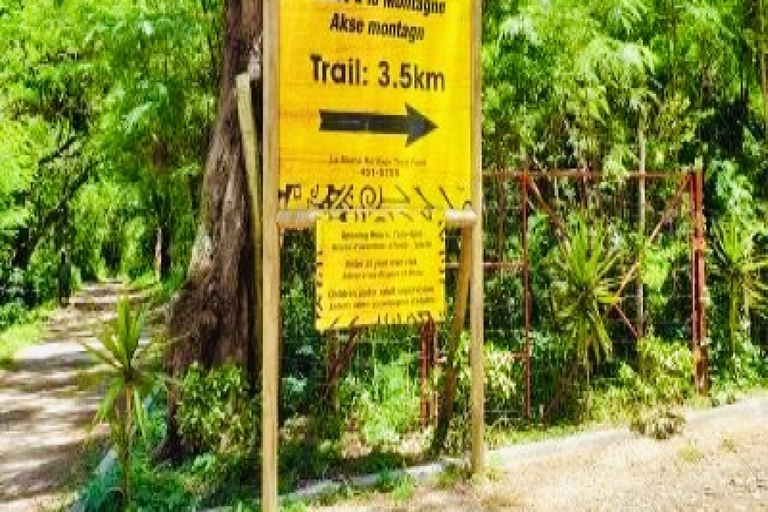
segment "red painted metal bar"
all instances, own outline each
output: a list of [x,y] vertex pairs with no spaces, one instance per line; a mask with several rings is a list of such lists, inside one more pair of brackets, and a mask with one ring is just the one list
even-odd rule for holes
[[705,270],[705,245],[703,199],[703,173],[700,169],[693,173],[690,181],[692,216],[692,245],[691,272],[692,294],[692,348],[695,359],[696,369],[696,389],[701,395],[706,395],[708,391],[708,353],[706,343],[706,313],[705,290],[706,277]]
[[528,231],[528,177],[525,173],[521,179],[522,221],[522,249],[523,279],[525,334],[525,361],[526,383],[525,410],[526,420],[530,422],[531,416],[531,333],[531,301],[530,278],[530,265]]
[[[498,179],[510,181],[520,179],[525,175],[530,179],[548,179],[555,178],[578,179],[600,179],[604,176],[602,172],[594,171],[570,170],[536,171],[517,171],[502,170],[485,172],[483,176],[486,179]],[[666,180],[685,177],[686,173],[671,173],[669,172],[651,171],[644,174],[637,172],[631,172],[626,175],[628,179],[638,179],[644,177],[650,179],[659,179]]]
[[[432,368],[433,370],[432,377],[437,376],[440,366],[440,354],[437,328],[435,325],[433,331],[431,338],[432,338],[432,349],[430,355],[432,359]],[[437,390],[432,390],[430,403],[431,409],[431,417],[433,425],[436,425],[439,417],[439,396]]]
[[[684,178],[677,190],[673,200],[669,203],[661,219],[656,226],[646,243],[649,245],[654,243],[660,234],[664,224],[673,218],[672,214],[682,200],[683,192],[689,187],[690,179],[690,175]],[[636,273],[639,268],[641,262],[638,258],[634,263],[623,279],[616,295],[621,296],[629,283],[634,279]],[[609,312],[614,308],[612,307]]]
[[[562,178],[566,179],[599,180],[603,178],[603,173],[591,171],[586,173],[577,171],[553,171],[551,172],[529,172],[527,175],[529,179],[549,179]],[[491,179],[509,181],[518,180],[522,178],[524,172],[518,171],[494,171],[483,174],[484,179],[491,180]],[[674,173],[650,172],[645,175],[646,179],[659,180],[666,180],[683,178],[686,174]],[[642,175],[639,173],[634,172],[626,174],[628,179],[639,179]]]
[[555,225],[561,236],[567,237],[568,230],[566,228],[564,223],[557,213],[553,211],[549,204],[544,199],[535,182],[533,179],[526,180],[529,191],[533,193],[533,195],[538,203],[545,211],[550,219]]
[[640,336],[636,327],[632,323],[627,316],[620,306],[616,305],[613,305],[612,309],[615,309],[618,313],[622,320],[626,325],[635,339],[639,339]]
[[692,227],[691,231],[690,246],[690,275],[691,297],[691,351],[694,356],[695,374],[695,388],[699,391],[698,363],[697,358],[700,343],[699,332],[697,285],[697,275],[696,252],[695,248],[696,240],[696,219],[697,207],[695,198],[696,190],[694,180],[689,180],[689,192],[691,199],[690,209],[689,214]]
[[420,400],[421,426],[424,430],[427,426],[429,417],[428,404],[428,360],[427,347],[430,328],[429,321],[422,326],[420,335],[421,347],[420,375],[421,379],[421,395]]

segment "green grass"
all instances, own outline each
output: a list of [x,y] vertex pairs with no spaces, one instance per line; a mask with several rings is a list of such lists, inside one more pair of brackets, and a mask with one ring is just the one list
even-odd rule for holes
[[597,424],[584,423],[586,424],[571,424],[551,425],[546,428],[541,428],[535,425],[522,427],[518,429],[512,429],[502,426],[495,426],[491,425],[486,428],[486,438],[489,448],[493,449],[507,446],[532,443],[547,440],[563,438],[589,430]]
[[699,447],[693,442],[689,441],[686,445],[679,450],[678,454],[681,459],[686,462],[690,464],[694,464],[702,460],[704,456]]
[[140,288],[147,288],[155,286],[158,284],[157,279],[153,271],[148,271],[134,279],[131,279],[127,276],[120,276],[124,281],[129,283],[134,286]]
[[42,337],[43,329],[44,324],[52,310],[51,305],[44,305],[29,313],[25,322],[18,324],[12,326],[0,333],[0,368],[7,369],[12,369],[15,355],[18,351],[26,347],[39,343]]
[[415,479],[406,473],[385,471],[380,474],[377,487],[382,492],[389,495],[395,503],[404,503],[410,500],[414,496],[416,489],[416,483]]
[[731,453],[736,453],[738,450],[737,445],[735,441],[732,437],[727,437],[727,436],[722,439],[720,447],[723,451]]

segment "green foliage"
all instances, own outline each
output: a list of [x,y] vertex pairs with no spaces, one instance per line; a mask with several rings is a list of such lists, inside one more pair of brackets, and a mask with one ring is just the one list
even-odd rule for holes
[[738,375],[736,365],[736,360],[741,330],[749,327],[749,314],[751,310],[765,308],[768,297],[768,286],[763,282],[762,271],[768,267],[768,257],[756,253],[755,242],[759,227],[753,222],[745,223],[731,215],[722,220],[715,229],[716,234],[713,255],[715,276],[721,279],[726,291],[728,302],[728,328],[734,377]]
[[592,417],[598,420],[629,420],[640,431],[646,430],[651,433],[658,426],[660,432],[668,430],[664,427],[666,419],[655,421],[659,418],[669,418],[668,407],[682,404],[694,395],[693,383],[694,359],[686,343],[668,341],[652,336],[647,336],[638,341],[638,372],[625,362],[619,363],[615,381],[599,390],[595,397]]
[[[507,417],[512,412],[520,409],[523,403],[525,383],[524,367],[509,350],[486,343],[484,352],[485,362],[484,383],[485,389],[486,417],[492,422]],[[460,370],[457,388],[457,401],[460,411],[468,412],[471,378],[469,363],[469,339],[465,332],[461,339],[459,366]]]
[[[626,175],[639,167],[641,130],[646,142],[648,171],[676,171],[702,157],[707,180],[706,215],[710,229],[709,330],[715,388],[746,386],[766,379],[765,347],[760,347],[763,324],[767,146],[759,57],[764,53],[766,34],[754,1],[502,0],[483,3],[483,160],[487,169],[526,168],[542,171],[577,167],[604,173],[598,188],[558,179],[541,181],[541,194],[564,219],[577,203],[589,210],[568,220],[568,236],[558,232],[533,200],[529,234],[532,290],[532,368],[534,417],[541,407],[552,419],[573,418],[584,385],[565,370],[576,361],[604,383],[618,372],[617,384],[597,392],[622,408],[651,407],[690,396],[690,358],[684,345],[647,337],[635,350],[616,344],[620,329],[603,322],[604,311],[614,303],[617,274],[631,263],[622,257],[630,248],[641,250],[648,322],[662,338],[684,339],[690,327],[654,325],[681,316],[681,290],[688,290],[689,225],[683,220],[674,231],[665,223],[654,247],[641,247],[631,219],[636,190]],[[119,0],[97,3],[74,0],[0,1],[0,328],[25,320],[26,311],[54,296],[59,250],[68,249],[77,279],[90,280],[120,273],[133,279],[154,274],[156,249],[166,257],[157,300],[167,300],[183,283],[197,224],[204,166],[219,80],[223,2],[219,0]],[[188,479],[149,470],[145,459],[131,475],[140,483],[135,502],[148,509],[197,508],[189,488],[217,494],[200,481],[230,482],[253,463],[243,452],[254,443],[258,422],[257,394],[232,367],[205,374],[196,367],[189,374],[180,406],[186,436],[206,452],[188,463]],[[360,348],[360,361],[342,381],[336,426],[352,424],[370,445],[392,445],[417,426],[419,391],[412,348],[400,343],[404,332],[391,328],[377,338],[378,356]],[[313,328],[312,237],[289,233],[284,239],[282,414],[299,422],[314,407],[332,350]],[[487,278],[486,342],[488,419],[496,425],[522,415],[523,366],[510,354],[523,348],[522,280],[515,273],[503,272]],[[522,244],[512,212],[521,207],[518,186],[487,187],[488,255],[518,260]],[[333,463],[334,443],[317,449],[317,460],[306,462],[307,445],[291,446],[290,462],[322,475]],[[467,433],[469,375],[460,374],[454,439]],[[674,189],[663,184],[648,192],[648,223],[656,222]],[[467,369],[467,345],[464,339],[459,366]],[[495,216],[492,207],[505,204],[506,214]],[[595,365],[614,354],[617,364]],[[13,340],[27,336],[11,330]],[[612,218],[610,225],[591,219]]]
[[[171,512],[194,510],[205,510],[223,505],[252,507],[255,495],[253,475],[258,472],[258,464],[255,455],[229,452],[225,454],[206,453],[195,456],[178,465],[157,464],[152,461],[154,452],[165,436],[165,399],[162,388],[148,410],[147,436],[148,442],[135,445],[132,452],[130,473],[133,484],[132,506],[129,510],[159,510]],[[123,510],[120,502],[119,483],[122,473],[120,467],[114,465],[110,470],[91,479],[81,491],[81,501],[87,512],[115,512]],[[243,510],[256,510],[253,508],[243,508]]]
[[256,445],[259,433],[261,397],[253,392],[243,369],[232,365],[227,365],[205,372],[198,365],[193,365],[186,374],[180,390],[177,419],[180,433],[186,442],[203,452],[225,453],[230,451],[244,453]]
[[117,452],[122,470],[121,489],[122,503],[127,507],[131,502],[130,474],[131,458],[136,430],[145,441],[148,433],[147,420],[143,402],[153,388],[157,380],[155,374],[145,366],[148,361],[141,360],[146,351],[141,344],[141,338],[146,316],[143,310],[134,314],[128,301],[124,299],[118,303],[116,318],[99,339],[101,345],[97,348],[82,341],[82,346],[100,362],[107,365],[106,376],[106,392],[95,418],[99,422],[108,422],[110,429],[110,438]]
[[389,364],[379,364],[375,362],[370,377],[349,376],[340,384],[339,395],[342,410],[357,422],[366,444],[374,447],[392,445],[398,442],[403,434],[411,431],[419,424],[420,390],[418,385],[410,376],[408,370],[410,359],[407,355]]
[[555,315],[568,342],[573,344],[579,362],[585,366],[589,373],[590,363],[590,352],[599,363],[603,355],[610,357],[612,351],[612,343],[603,319],[603,307],[615,304],[618,299],[615,294],[616,285],[612,275],[620,255],[619,251],[609,246],[608,233],[604,226],[598,222],[590,225],[582,215],[575,215],[573,228],[561,242],[558,256],[553,260],[554,277],[552,288],[555,305]]
[[[488,343],[484,348],[485,367],[484,380],[486,419],[490,424],[504,423],[511,419],[520,419],[513,416],[523,411],[525,386],[525,369],[521,361],[507,348]],[[450,453],[461,453],[469,447],[469,435],[471,374],[469,362],[470,343],[468,334],[464,332],[461,337],[457,359],[459,368],[456,398],[456,411],[449,430],[446,448]],[[552,368],[549,363],[542,358],[535,360],[543,367]],[[541,378],[542,382],[552,383]]]
[[[314,287],[311,280],[302,278],[308,271],[301,272],[297,270],[283,287],[282,303],[283,323],[281,334],[284,350],[283,377],[282,381],[286,414],[305,412],[312,407],[315,394],[322,379],[323,357],[322,348],[324,343],[319,334],[314,328]],[[304,240],[287,239],[288,243],[295,242],[288,250],[290,259],[301,258],[303,263],[311,262],[314,256],[301,250],[306,244]],[[292,261],[287,261],[288,266],[290,269]]]
[[[164,241],[164,277],[185,272],[196,228],[197,202],[218,77],[220,3],[216,1],[154,2],[150,5],[122,0],[95,5],[76,0],[44,0],[33,3],[7,2],[0,4],[0,159],[3,163],[3,179],[0,185],[0,305],[17,302],[27,309],[54,296],[55,268],[60,249],[67,248],[77,274],[87,281],[119,273],[135,278],[153,268],[157,236]],[[15,281],[21,288],[8,286]]]
[[[740,389],[747,390],[759,387],[764,387],[768,381],[768,356],[765,349],[742,334],[739,338],[740,340],[736,345],[736,354],[731,354],[730,350],[717,350],[714,355],[714,365],[711,365],[713,397],[723,393],[730,396]],[[727,357],[723,358],[722,353],[727,353]]]
[[695,441],[689,441],[679,450],[678,455],[683,461],[689,464],[695,464],[701,461],[705,457],[701,450],[696,444]]
[[646,383],[652,385],[652,393],[644,393],[647,402],[658,401],[665,403],[680,403],[693,393],[691,379],[694,373],[694,358],[685,343],[671,343],[652,336],[639,340],[638,347],[640,374],[642,380]]
[[682,415],[667,408],[661,408],[642,413],[635,417],[630,425],[632,429],[643,435],[659,440],[664,440],[682,432],[686,422]]
[[414,478],[408,474],[403,472],[392,472],[386,471],[380,474],[377,487],[381,491],[390,495],[395,502],[399,503],[406,502],[412,498],[416,491],[416,482]]
[[[50,311],[50,307],[40,307],[29,313],[19,305],[11,304],[0,307],[0,368],[7,368],[12,367],[15,353],[24,347],[38,343],[43,335],[43,323],[47,318]],[[17,310],[12,310],[7,306],[18,306]]]

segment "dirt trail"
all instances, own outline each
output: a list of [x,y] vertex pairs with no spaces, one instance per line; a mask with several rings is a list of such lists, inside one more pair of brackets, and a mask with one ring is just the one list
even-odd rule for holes
[[751,512],[768,511],[768,396],[743,400],[735,405],[702,412],[690,413],[684,433],[668,441],[656,441],[638,436],[625,429],[588,433],[567,439],[550,441],[503,450],[491,457],[493,479],[483,484],[460,483],[443,489],[435,482],[419,485],[412,499],[395,503],[392,497],[376,494],[332,506],[313,509],[327,511],[414,511],[437,512],[494,511],[740,511]]
[[62,504],[67,498],[77,471],[83,465],[81,460],[87,452],[83,446],[94,434],[90,427],[101,396],[87,376],[99,370],[79,342],[93,343],[107,321],[113,319],[116,304],[120,297],[126,297],[135,303],[146,298],[146,291],[130,289],[120,282],[108,282],[86,287],[72,298],[69,307],[55,311],[46,325],[42,343],[21,350],[16,356],[11,370],[0,370],[0,512],[27,512]]

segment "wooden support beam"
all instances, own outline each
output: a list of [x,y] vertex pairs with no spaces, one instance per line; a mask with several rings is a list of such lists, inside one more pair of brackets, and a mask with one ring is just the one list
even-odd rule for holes
[[[524,269],[524,264],[523,260],[517,260],[515,261],[493,262],[484,262],[483,266],[486,271],[497,272],[510,271],[518,272]],[[459,262],[448,262],[446,265],[446,270],[450,270],[454,271],[460,269],[461,263]]]
[[263,270],[263,228],[261,190],[261,175],[258,154],[258,137],[256,131],[249,74],[240,74],[236,78],[239,123],[247,175],[247,183],[250,203],[249,207],[252,234],[254,247],[254,321],[252,327],[254,335],[257,354],[261,353],[263,343],[262,322],[263,302],[261,281]]
[[262,493],[261,511],[266,512],[278,512],[278,428],[280,285],[280,242],[277,221],[279,184],[278,179],[278,131],[279,93],[278,82],[280,1],[264,1],[264,93],[265,97],[263,118],[264,158],[263,212],[265,221],[263,227],[263,265],[262,278],[264,307],[263,311],[262,384]]
[[472,265],[470,291],[471,303],[470,312],[471,340],[470,358],[471,374],[471,438],[472,442],[471,461],[472,472],[476,475],[483,475],[485,471],[485,450],[484,433],[485,429],[484,357],[484,318],[483,225],[482,219],[483,205],[482,152],[482,68],[481,61],[482,1],[474,0],[472,4],[472,71],[473,75],[472,92],[472,146],[471,201],[476,217],[471,230],[471,243]]
[[[282,210],[277,215],[277,223],[280,229],[289,230],[314,230],[317,221],[325,212],[318,210]],[[449,210],[445,212],[446,227],[452,229],[469,227],[473,225],[477,216],[476,212],[471,210]],[[386,210],[376,210],[377,213],[386,213]]]

